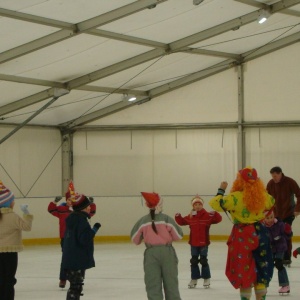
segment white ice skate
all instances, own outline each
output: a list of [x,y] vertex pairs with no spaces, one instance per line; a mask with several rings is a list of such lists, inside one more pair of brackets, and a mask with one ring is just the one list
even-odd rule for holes
[[282,286],[278,291],[280,295],[286,295],[290,293],[290,287],[288,286]]
[[204,279],[203,285],[205,288],[209,288],[210,286],[210,279],[208,278],[209,279]]
[[188,289],[189,287],[191,289],[196,287],[197,283],[197,279],[192,279],[188,285]]

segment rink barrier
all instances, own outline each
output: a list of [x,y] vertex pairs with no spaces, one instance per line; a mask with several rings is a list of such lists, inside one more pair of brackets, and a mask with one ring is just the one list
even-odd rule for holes
[[[34,239],[23,239],[23,243],[25,246],[28,245],[51,245],[60,244],[60,239],[58,238],[36,238]],[[114,243],[131,242],[131,241],[129,236],[96,236],[94,240],[96,244],[97,243]],[[211,241],[227,241],[228,237],[227,235],[211,235],[210,238]],[[300,236],[293,236],[292,240],[294,241],[292,242],[300,242]],[[189,237],[188,235],[185,235],[182,240],[184,242],[188,241]]]

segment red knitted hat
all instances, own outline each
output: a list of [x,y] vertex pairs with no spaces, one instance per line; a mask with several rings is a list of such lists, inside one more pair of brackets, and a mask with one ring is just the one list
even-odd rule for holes
[[158,204],[160,202],[160,198],[159,194],[155,193],[141,192],[142,195],[146,202],[146,205],[151,209],[155,208]]

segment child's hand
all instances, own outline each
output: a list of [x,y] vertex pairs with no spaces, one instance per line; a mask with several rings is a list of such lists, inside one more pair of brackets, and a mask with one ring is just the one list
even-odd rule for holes
[[229,184],[225,181],[222,181],[220,185],[220,189],[226,190],[226,189],[228,185]]

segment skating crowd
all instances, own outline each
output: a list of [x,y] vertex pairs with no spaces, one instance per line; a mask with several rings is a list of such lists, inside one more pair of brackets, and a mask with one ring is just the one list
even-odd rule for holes
[[[191,289],[196,288],[199,279],[203,279],[204,288],[210,288],[211,271],[208,261],[208,253],[210,242],[209,231],[211,225],[220,223],[222,219],[221,213],[225,213],[232,223],[232,229],[227,242],[228,249],[225,273],[232,286],[239,291],[240,300],[250,300],[253,288],[256,300],[266,300],[267,290],[276,268],[278,274],[279,294],[290,294],[290,285],[286,266],[291,264],[291,256],[297,257],[300,252],[300,247],[292,250],[292,223],[300,213],[300,189],[295,180],[284,175],[280,167],[275,167],[270,170],[272,178],[265,187],[254,168],[246,167],[238,172],[229,193],[225,196],[228,185],[227,181],[222,181],[215,196],[208,202],[214,211],[204,210],[204,201],[198,194],[191,199],[191,210],[185,217],[178,212],[174,218],[162,212],[163,208],[163,201],[159,194],[150,192],[141,192],[141,194],[150,212],[135,222],[130,234],[132,242],[138,245],[143,242],[145,246],[143,266],[146,291],[149,300],[181,300],[178,284],[178,259],[172,242],[182,239],[183,233],[180,226],[189,226],[190,230],[189,234],[191,279],[187,287]],[[59,219],[59,224],[62,256],[60,266],[59,287],[64,288],[68,280],[70,284],[66,296],[66,300],[79,300],[82,293],[86,270],[95,266],[94,255],[94,238],[101,225],[98,221],[92,227],[88,220],[96,214],[96,206],[93,198],[75,192],[72,180],[66,193],[66,202],[59,204],[62,197],[58,196],[48,206],[48,212]],[[21,205],[22,218],[13,211],[14,203],[14,195],[0,180],[0,300],[13,300],[15,295],[16,273],[18,262],[18,252],[22,250],[22,231],[31,231],[33,217],[26,204]]]

